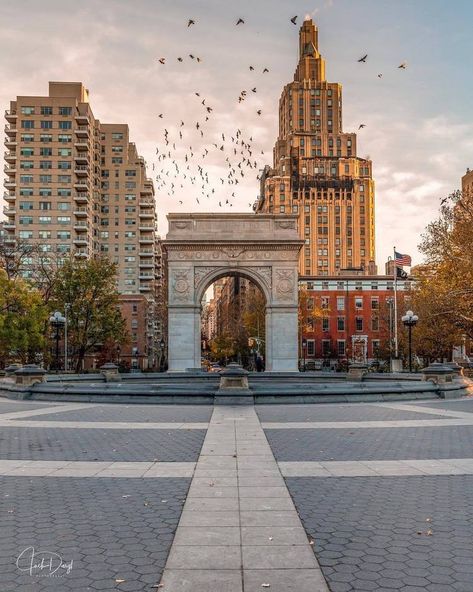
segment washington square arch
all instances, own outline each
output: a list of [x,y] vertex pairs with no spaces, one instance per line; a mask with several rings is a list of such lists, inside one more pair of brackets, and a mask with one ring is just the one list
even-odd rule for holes
[[170,372],[180,372],[201,367],[200,313],[202,297],[210,285],[220,278],[234,275],[243,277],[253,282],[263,293],[266,303],[266,372],[298,371],[298,256],[304,241],[299,239],[297,231],[297,215],[247,214],[173,214],[168,215],[169,230],[164,244],[167,254],[168,274],[168,359]]

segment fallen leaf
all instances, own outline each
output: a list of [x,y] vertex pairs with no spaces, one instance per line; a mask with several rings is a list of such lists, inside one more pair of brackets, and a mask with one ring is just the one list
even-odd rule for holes
[[162,499],[164,500],[161,500],[162,503],[167,503],[168,500]]
[[123,583],[127,580],[123,579],[115,579],[115,582],[118,584]]
[[269,540],[272,541],[273,539],[272,535],[271,537],[270,535]]
[[427,518],[426,521],[426,522],[430,522],[433,520],[431,518]]
[[428,535],[426,536],[432,536],[433,533],[431,529],[429,529],[426,534]]
[[260,587],[267,588],[271,587],[272,586],[268,583],[264,583],[260,585],[262,586]]
[[314,544],[314,540],[312,539],[309,540],[309,545],[313,546]]
[[423,534],[422,531],[417,531],[418,536],[419,535],[422,535]]

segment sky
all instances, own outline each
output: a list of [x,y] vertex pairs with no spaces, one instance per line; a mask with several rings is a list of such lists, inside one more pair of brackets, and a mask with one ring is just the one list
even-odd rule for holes
[[[272,164],[272,150],[277,134],[279,98],[284,85],[292,80],[297,61],[299,26],[292,25],[289,19],[298,14],[298,25],[309,15],[319,27],[319,49],[326,60],[327,80],[343,84],[343,131],[357,131],[360,122],[367,126],[358,132],[358,156],[372,158],[376,192],[376,254],[380,270],[395,245],[399,251],[413,255],[414,265],[423,259],[416,249],[425,226],[437,216],[440,199],[459,187],[467,166],[473,167],[473,80],[472,71],[473,41],[470,24],[473,20],[473,3],[469,0],[238,0],[80,0],[0,0],[0,103],[6,110],[17,95],[47,95],[49,81],[82,81],[90,91],[90,101],[95,117],[104,122],[127,122],[130,128],[130,138],[147,161],[149,177],[161,176],[167,184],[156,183],[159,233],[166,236],[168,212],[211,211],[249,211],[259,192],[257,173],[265,164]],[[245,141],[252,139],[251,169],[245,163],[239,185],[223,185],[220,179],[228,174],[229,139],[239,128]],[[207,180],[203,196],[199,182],[190,183],[191,176],[199,180],[198,164]],[[176,166],[157,157],[172,148]],[[244,88],[248,97],[239,104],[238,97]],[[194,155],[190,162],[184,162],[191,146]],[[164,129],[168,130],[170,146],[165,145]],[[356,60],[368,52],[366,65]],[[406,71],[396,68],[402,62],[408,62]],[[245,24],[234,26],[238,18],[244,18]],[[191,54],[201,59],[200,63],[187,57]],[[188,19],[195,19],[195,25],[187,27]]]

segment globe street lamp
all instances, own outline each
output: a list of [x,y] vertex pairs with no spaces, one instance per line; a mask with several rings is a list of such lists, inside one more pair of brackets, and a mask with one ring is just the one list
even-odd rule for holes
[[408,310],[404,316],[402,316],[402,321],[404,325],[408,328],[408,336],[409,358],[409,372],[412,372],[412,328],[417,324],[418,320],[418,316],[414,314],[412,310]]
[[160,357],[160,370],[162,373],[164,366],[164,359],[165,347],[165,343],[164,338],[161,338],[159,345],[161,354]]
[[55,365],[56,373],[58,373],[59,367],[59,348],[60,332],[60,328],[66,324],[66,318],[59,311],[55,311],[51,316],[49,320],[50,323],[56,331],[55,336],[56,344],[55,361]]
[[306,368],[306,355],[307,339],[303,338],[302,341],[303,359],[303,370],[301,371],[305,372]]

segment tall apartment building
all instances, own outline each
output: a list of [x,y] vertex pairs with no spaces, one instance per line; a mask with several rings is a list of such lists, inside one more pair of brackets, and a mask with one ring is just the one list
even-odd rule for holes
[[284,87],[279,105],[279,135],[273,151],[273,167],[265,167],[261,179],[260,197],[255,206],[256,213],[298,213],[300,237],[306,241],[300,257],[299,272],[302,276],[318,275],[323,276],[334,275],[344,268],[368,268],[368,263],[375,258],[374,188],[371,161],[357,157],[357,139],[355,133],[344,133],[342,125],[342,88],[340,84],[327,82],[325,74],[325,62],[318,50],[318,30],[310,18],[301,25],[299,40],[299,60],[293,81]]
[[[89,101],[89,93],[82,83],[49,82],[49,96],[17,96],[6,113],[5,193],[4,198],[8,205],[3,209],[7,219],[4,225],[7,241],[23,240],[36,245],[45,257],[64,259],[68,257],[85,258],[105,254],[118,265],[118,290],[123,297],[140,294],[146,298],[150,325],[146,341],[146,353],[133,344],[134,327],[129,327],[135,357],[151,359],[155,338],[154,305],[161,263],[156,232],[156,212],[153,182],[147,177],[144,159],[139,156],[135,145],[129,141],[129,132],[127,124],[104,124],[94,117]],[[23,274],[27,277],[32,272],[26,267]]]
[[473,197],[473,171],[468,168],[465,174],[462,178],[461,180],[462,186],[462,192],[465,197]]

